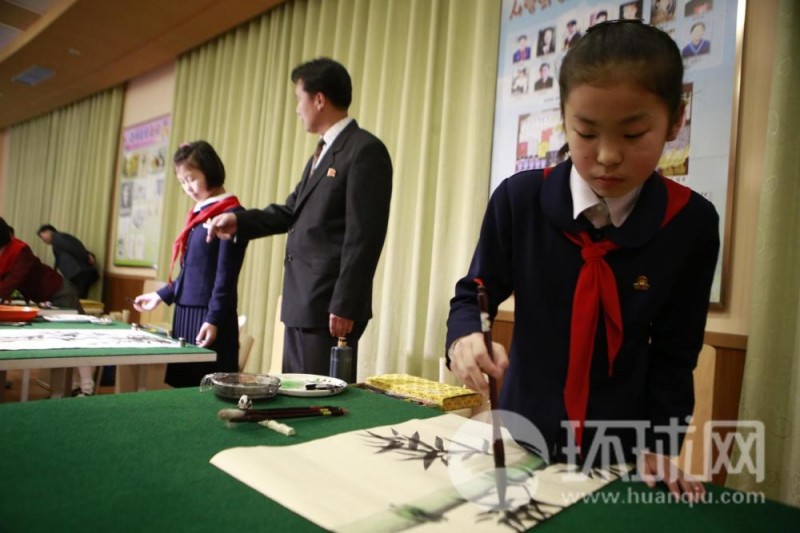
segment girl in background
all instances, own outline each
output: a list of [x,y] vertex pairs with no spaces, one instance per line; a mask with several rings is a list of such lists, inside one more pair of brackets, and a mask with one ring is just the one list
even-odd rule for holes
[[238,372],[238,303],[237,284],[247,245],[245,239],[206,241],[206,231],[202,225],[218,214],[243,210],[235,195],[224,191],[225,168],[217,153],[207,141],[200,141],[182,144],[175,154],[173,160],[176,176],[186,194],[196,203],[187,215],[185,227],[174,242],[170,274],[176,261],[180,260],[181,269],[177,278],[158,291],[136,296],[133,307],[141,312],[153,310],[162,302],[175,305],[172,334],[176,338],[184,338],[217,353],[217,362],[168,364],[165,382],[174,387],[198,386],[204,375],[215,372]]

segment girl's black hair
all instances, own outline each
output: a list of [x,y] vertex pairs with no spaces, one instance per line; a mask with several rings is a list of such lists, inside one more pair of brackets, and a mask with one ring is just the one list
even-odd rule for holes
[[561,110],[563,118],[565,101],[573,88],[583,84],[602,84],[614,81],[628,81],[638,84],[661,98],[668,107],[671,125],[679,120],[683,88],[683,64],[680,51],[676,43],[668,34],[653,26],[647,25],[636,19],[622,19],[601,23],[591,27],[581,39],[567,53],[562,63],[559,75]]
[[6,245],[11,241],[12,229],[2,217],[0,217],[0,248]]
[[212,146],[207,142],[203,140],[200,140],[189,143],[185,143],[181,145],[175,153],[173,159],[174,165],[183,164],[184,163],[203,172],[206,178],[206,184],[209,189],[219,187],[223,185],[225,180],[225,168],[220,158]]

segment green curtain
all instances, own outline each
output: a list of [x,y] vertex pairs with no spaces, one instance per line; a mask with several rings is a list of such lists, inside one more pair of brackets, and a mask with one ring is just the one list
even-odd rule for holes
[[800,99],[797,94],[800,82],[800,4],[794,0],[780,0],[775,39],[775,57],[770,100],[766,149],[766,166],[760,202],[753,286],[751,323],[739,415],[739,420],[763,422],[765,431],[765,463],[755,465],[765,467],[765,480],[760,484],[753,472],[729,475],[728,486],[742,490],[765,492],[766,496],[800,507],[800,345],[800,195],[800,129]]
[[[122,87],[117,87],[10,128],[7,178],[4,196],[2,200],[4,217],[15,229],[16,236],[30,245],[35,254],[44,262],[52,265],[54,260],[51,247],[44,244],[35,233],[41,224],[50,223],[59,230],[75,235],[97,257],[102,271],[107,247],[107,231],[112,203],[111,199],[124,93]],[[89,297],[100,301],[102,281],[92,286]]]
[[[295,115],[295,99],[289,75],[294,66],[313,57],[329,56],[345,64],[354,82],[354,101],[349,111],[362,127],[375,133],[386,143],[394,164],[394,185],[388,236],[375,279],[374,316],[360,344],[359,377],[388,372],[405,372],[436,378],[439,358],[444,352],[445,323],[455,281],[466,272],[488,197],[500,10],[501,0],[295,0],[287,3],[178,59],[171,149],[186,140],[207,139],[219,151],[227,170],[226,190],[236,193],[246,207],[263,207],[273,202],[282,203],[294,187],[316,142]],[[248,330],[257,341],[247,367],[250,372],[268,370],[277,300],[282,288],[285,236],[276,236],[251,242],[240,281],[240,313],[248,315]],[[166,188],[166,205],[176,206],[165,214],[160,265],[168,265],[169,245],[180,230],[190,202],[172,178]],[[159,278],[166,278],[166,266],[160,267]]]

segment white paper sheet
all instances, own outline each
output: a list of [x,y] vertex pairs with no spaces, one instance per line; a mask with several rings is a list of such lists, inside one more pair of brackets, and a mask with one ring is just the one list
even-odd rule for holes
[[[400,531],[412,527],[426,531],[512,531],[520,527],[529,528],[615,479],[615,475],[590,477],[575,473],[564,475],[566,465],[546,465],[538,458],[518,446],[506,431],[504,437],[509,484],[504,506],[499,510],[491,448],[491,425],[446,413],[439,417],[351,432],[292,446],[270,447],[242,447],[225,450],[212,457],[211,463],[249,486],[322,527],[336,531]],[[619,471],[627,471],[629,467],[623,464]]]
[[39,350],[62,349],[107,348],[174,348],[179,346],[179,341],[143,331],[131,329],[110,329],[106,330],[98,329],[33,329],[22,326],[18,328],[0,329],[0,350]]

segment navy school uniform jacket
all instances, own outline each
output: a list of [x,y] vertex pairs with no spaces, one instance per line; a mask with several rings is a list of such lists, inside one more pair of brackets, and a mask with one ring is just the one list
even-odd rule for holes
[[[184,306],[208,307],[206,322],[219,326],[222,319],[236,313],[238,302],[237,284],[248,241],[242,238],[231,240],[214,239],[210,244],[206,242],[207,231],[198,223],[190,232],[178,277],[171,283],[157,291],[162,300],[169,305],[174,303]],[[244,209],[240,207],[226,212],[238,212]]]
[[[605,255],[616,278],[623,322],[623,342],[609,375],[605,329],[601,314],[592,360],[587,421],[642,421],[650,426],[667,424],[672,417],[684,426],[694,407],[693,372],[702,345],[710,292],[719,250],[719,218],[712,204],[695,192],[669,223],[660,228],[667,204],[666,186],[662,177],[654,173],[643,185],[635,208],[621,227],[604,229],[606,237],[622,247]],[[561,423],[566,420],[563,392],[567,373],[573,296],[582,261],[580,248],[563,234],[593,229],[584,216],[573,219],[569,180],[571,160],[554,167],[546,179],[541,171],[525,171],[504,180],[491,197],[468,275],[457,283],[448,321],[447,346],[464,335],[480,331],[474,277],[484,280],[490,296],[490,315],[495,317],[499,303],[515,294],[515,323],[510,354],[510,365],[503,382],[499,407],[523,415],[537,427],[546,441],[551,457],[563,450],[569,439]],[[662,453],[677,455],[683,436],[670,443],[663,433],[647,431],[645,446]],[[633,449],[642,446],[635,432],[619,431],[625,455],[629,460]],[[583,441],[583,451],[590,445],[592,431],[587,427]]]

